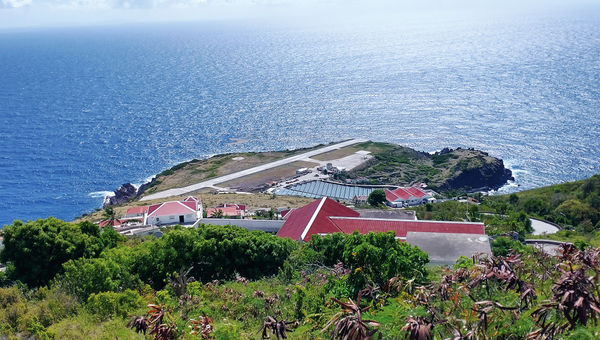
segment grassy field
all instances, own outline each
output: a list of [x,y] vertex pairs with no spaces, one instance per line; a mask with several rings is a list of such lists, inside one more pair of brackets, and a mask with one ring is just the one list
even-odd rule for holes
[[[226,203],[241,204],[245,204],[248,210],[263,208],[281,208],[279,207],[296,208],[305,205],[313,201],[313,199],[300,197],[286,196],[275,196],[267,194],[247,194],[225,193],[220,194],[204,193],[193,194],[201,200],[205,209]],[[136,201],[124,205],[114,206],[117,217],[123,216],[128,208],[136,206],[141,206],[159,203],[168,201],[185,199],[188,195],[172,197],[168,199],[162,199],[140,202]],[[73,222],[89,221],[96,222],[102,219],[103,211],[97,211],[85,216],[78,218]]]
[[157,175],[145,192],[145,194],[149,194],[166,190],[185,186],[200,182],[209,179],[233,173],[260,165],[278,160],[316,149],[325,145],[318,145],[314,147],[294,150],[277,151],[256,153],[254,152],[217,155],[207,159],[201,160],[194,160],[179,164]]

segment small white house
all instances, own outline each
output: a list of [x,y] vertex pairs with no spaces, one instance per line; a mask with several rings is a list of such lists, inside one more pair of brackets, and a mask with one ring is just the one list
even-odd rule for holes
[[202,217],[202,204],[194,197],[190,196],[183,201],[176,201],[166,202],[149,206],[145,224],[152,225],[184,224],[192,224]]

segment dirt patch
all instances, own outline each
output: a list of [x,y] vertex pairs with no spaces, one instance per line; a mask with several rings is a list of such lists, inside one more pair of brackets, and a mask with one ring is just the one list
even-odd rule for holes
[[334,150],[321,154],[314,156],[310,157],[313,159],[321,161],[328,161],[342,158],[353,154],[362,149],[355,146],[348,146],[350,147],[345,147],[340,149]]
[[353,154],[359,151],[363,150],[371,152],[373,154],[385,152],[395,149],[397,145],[389,143],[384,143],[368,141],[362,143],[356,144],[314,156],[310,158],[321,161],[328,161],[337,159],[345,157]]
[[279,181],[294,176],[299,168],[309,168],[317,166],[319,165],[317,163],[304,161],[298,161],[287,164],[257,173],[242,177],[237,179],[222,183],[218,183],[217,186],[222,187],[226,187],[242,191],[250,191],[263,186],[267,183],[275,181]]

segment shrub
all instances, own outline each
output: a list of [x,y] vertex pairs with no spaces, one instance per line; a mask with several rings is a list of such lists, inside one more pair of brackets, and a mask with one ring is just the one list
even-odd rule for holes
[[88,298],[87,305],[88,310],[104,319],[111,317],[126,317],[136,310],[144,306],[144,301],[140,295],[135,291],[129,289],[125,291],[117,293],[113,292],[104,292],[96,294],[93,294]]
[[452,268],[455,270],[463,268],[466,269],[470,269],[474,264],[473,259],[461,255],[457,260],[455,264],[454,264]]
[[518,252],[523,249],[523,245],[518,241],[507,237],[502,236],[498,237],[492,241],[492,253],[496,256],[507,256],[511,249]]
[[102,258],[94,258],[92,259],[83,258],[75,260],[71,260],[63,265],[64,273],[62,281],[68,290],[84,302],[91,294],[106,291],[121,291],[128,288],[134,288],[138,286],[139,280],[130,273],[130,268],[124,264],[116,262],[112,259]]
[[195,229],[174,228],[164,234],[160,239],[142,244],[136,248],[133,256],[132,270],[136,272],[142,280],[156,289],[161,289],[166,284],[165,280],[174,273],[193,266],[189,275],[200,281],[206,282],[216,279],[231,279],[235,277],[236,273],[249,279],[256,279],[266,275],[275,275],[293,250],[297,247],[296,243],[289,239],[279,238],[261,231],[251,231],[235,226],[222,226],[202,225]]
[[326,265],[332,265],[340,261],[350,270],[349,283],[353,288],[355,294],[368,283],[374,283],[380,285],[396,275],[408,279],[415,277],[424,278],[426,270],[425,266],[428,262],[428,255],[418,248],[396,240],[394,232],[382,233],[370,233],[363,235],[356,232],[350,235],[338,233],[322,236],[314,235],[308,246],[322,254]]

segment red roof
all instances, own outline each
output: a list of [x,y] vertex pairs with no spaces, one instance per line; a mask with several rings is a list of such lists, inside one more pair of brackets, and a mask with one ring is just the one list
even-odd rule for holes
[[411,187],[404,189],[414,196],[418,198],[421,198],[427,195],[427,193],[416,187]]
[[359,213],[327,197],[323,198],[315,201],[301,208],[294,210],[288,214],[286,221],[277,234],[277,236],[290,238],[296,240],[308,241],[313,234],[329,233],[342,231],[328,218],[331,216],[338,216],[359,217]]
[[399,187],[392,191],[385,189],[386,194],[386,198],[389,202],[393,202],[399,199],[404,200],[409,200],[412,196],[419,199],[424,197],[428,194],[422,190],[416,187]]
[[191,212],[196,212],[196,201],[189,201],[181,202],[173,201],[149,206],[148,211],[148,216],[156,216],[175,215],[188,214]]
[[239,204],[235,204],[225,203],[226,204],[221,204],[216,207],[219,208],[224,208],[233,207],[239,210],[244,211],[246,210],[246,206],[244,205]]
[[485,234],[483,223],[463,222],[412,220],[401,220],[385,219],[363,218],[335,217],[331,217],[331,221],[343,232],[349,234],[357,231],[362,234],[370,232],[380,232],[395,231],[396,237],[405,238],[408,231],[415,232],[453,233],[468,234]]
[[391,191],[387,189],[385,189],[385,193],[387,201],[392,202],[393,202],[398,199],[398,196],[396,195]]
[[187,201],[191,201],[198,202],[198,199],[196,197],[192,196],[188,196],[187,198],[183,200],[184,202]]
[[147,212],[148,210],[148,206],[141,206],[137,207],[133,207],[128,209],[127,208],[126,215],[132,215],[143,214]]
[[287,217],[286,217],[290,212],[294,210],[295,209],[285,209],[287,210],[282,210],[280,213],[282,219],[287,219]]
[[[121,220],[115,219],[116,220],[112,220],[111,226],[120,226],[124,221],[125,220]],[[100,221],[98,225],[102,228],[110,224],[108,220],[102,220],[104,221]]]
[[211,217],[216,211],[221,210],[223,214],[221,215],[226,216],[238,216],[242,215],[243,211],[238,209],[236,206],[225,206],[227,207],[223,207],[211,208],[207,209],[206,212],[207,217]]
[[403,200],[408,200],[412,195],[411,193],[406,190],[405,189],[405,188],[400,187],[394,190],[393,191],[394,194]]

